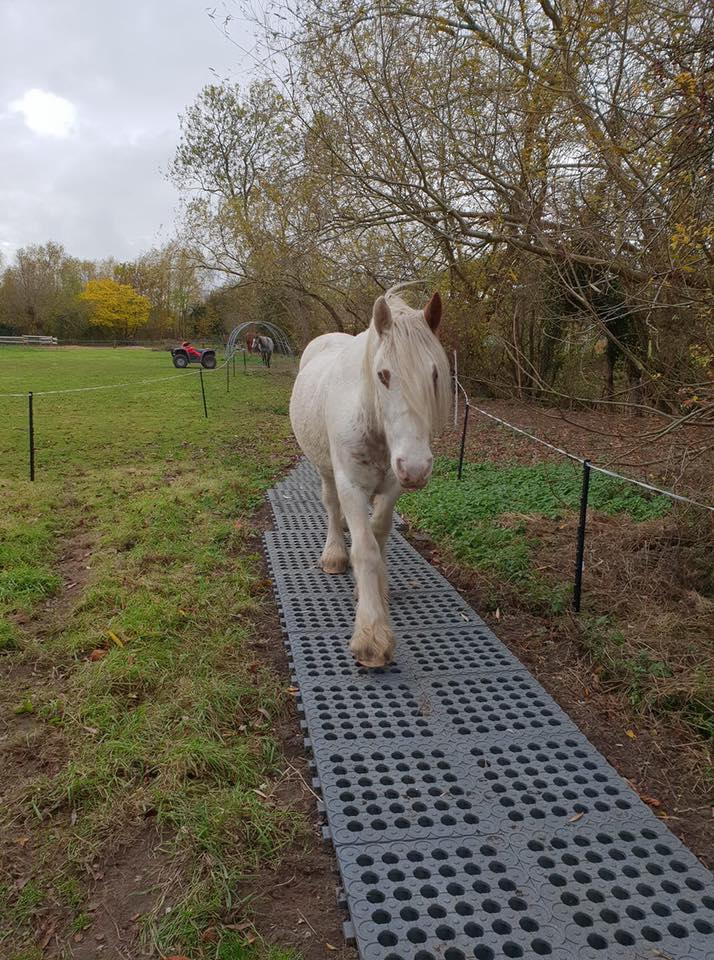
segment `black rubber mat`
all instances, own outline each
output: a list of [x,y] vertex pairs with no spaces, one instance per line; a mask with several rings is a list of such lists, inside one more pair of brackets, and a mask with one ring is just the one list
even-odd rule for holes
[[266,551],[281,611],[308,745],[313,755],[327,836],[334,843],[350,918],[344,931],[354,938],[362,960],[499,960],[505,958],[714,960],[714,878],[649,809],[450,585],[397,533],[389,537],[391,620],[398,641],[393,664],[380,671],[358,666],[348,651],[354,616],[352,575],[330,577],[317,568],[325,531],[315,473],[303,461],[270,501],[281,530],[266,536]]

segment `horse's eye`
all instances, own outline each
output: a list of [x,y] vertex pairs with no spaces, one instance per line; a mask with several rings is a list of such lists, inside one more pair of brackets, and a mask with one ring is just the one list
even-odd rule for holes
[[390,379],[391,375],[389,370],[385,369],[378,372],[378,378],[384,385],[388,390],[390,383]]

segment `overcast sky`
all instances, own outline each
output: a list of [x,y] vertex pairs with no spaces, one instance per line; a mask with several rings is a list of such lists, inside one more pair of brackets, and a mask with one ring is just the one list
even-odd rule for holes
[[[57,239],[74,255],[92,260],[111,255],[126,260],[171,237],[177,197],[162,173],[170,162],[178,138],[178,116],[206,83],[224,77],[242,82],[248,79],[254,61],[222,36],[207,14],[222,3],[193,0],[0,0],[0,249],[6,264],[18,246]],[[234,21],[230,34],[249,50],[253,44],[246,26]]]

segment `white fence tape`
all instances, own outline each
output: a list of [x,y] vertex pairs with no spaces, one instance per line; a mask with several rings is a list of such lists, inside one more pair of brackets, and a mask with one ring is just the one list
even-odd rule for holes
[[[658,494],[705,510],[714,514],[714,506],[693,499],[656,486],[640,480],[617,473],[589,461],[591,470],[638,486],[642,488]],[[462,384],[457,379],[456,381],[462,392],[469,407],[487,418],[503,425],[517,433],[573,461],[581,464],[585,463],[585,458],[575,455],[536,436],[504,420],[473,404]]]

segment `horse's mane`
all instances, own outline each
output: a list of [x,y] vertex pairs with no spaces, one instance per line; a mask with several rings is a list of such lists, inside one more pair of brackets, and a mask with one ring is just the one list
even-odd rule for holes
[[[448,418],[451,404],[450,371],[447,358],[438,340],[425,321],[423,312],[411,307],[391,290],[385,294],[392,316],[392,326],[381,338],[371,324],[369,329],[365,354],[365,379],[375,401],[374,405],[380,420],[379,395],[373,380],[372,365],[377,349],[381,344],[387,367],[399,372],[403,396],[410,409],[428,428],[432,435],[442,429]],[[436,390],[433,385],[433,371],[435,367],[438,373]]]

